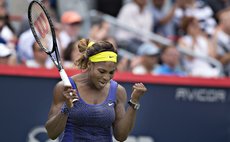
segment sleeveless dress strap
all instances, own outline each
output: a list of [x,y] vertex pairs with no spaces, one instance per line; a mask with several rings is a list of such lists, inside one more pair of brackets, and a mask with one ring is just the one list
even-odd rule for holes
[[[116,100],[116,95],[118,83],[116,81],[112,80],[110,82],[109,97],[108,99],[115,102]],[[75,81],[71,78],[69,76],[69,79],[73,89],[76,89],[77,91],[78,92],[77,87]],[[80,95],[78,93],[76,94]]]
[[77,96],[80,97],[80,95],[78,91],[77,86],[74,80],[70,77],[69,76],[69,80],[73,89],[75,89],[77,93]]
[[73,79],[69,77],[69,80],[71,84],[73,89],[77,89],[77,87]]
[[116,81],[112,80],[110,82],[109,98],[109,100],[111,100],[115,102],[116,100],[116,95],[118,83]]

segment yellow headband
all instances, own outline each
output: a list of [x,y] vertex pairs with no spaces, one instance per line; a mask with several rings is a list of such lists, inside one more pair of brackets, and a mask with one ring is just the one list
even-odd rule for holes
[[91,47],[95,42],[92,41],[88,43],[87,48]]
[[117,54],[115,52],[109,51],[103,51],[105,52],[101,52],[97,54],[90,57],[89,60],[92,62],[99,62],[108,61],[115,62],[116,64],[117,60]]

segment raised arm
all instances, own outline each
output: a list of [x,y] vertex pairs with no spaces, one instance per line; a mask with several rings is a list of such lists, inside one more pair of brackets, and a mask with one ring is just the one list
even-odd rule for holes
[[[118,87],[117,96],[117,102],[115,110],[116,116],[115,123],[114,121],[113,128],[114,136],[116,140],[121,141],[125,141],[133,128],[135,123],[136,115],[136,111],[138,111],[131,106],[128,106],[127,110],[125,110],[125,108],[127,101],[127,96],[126,91],[123,87],[119,85]],[[136,83],[133,87],[133,91],[130,99],[135,103],[139,103],[140,98],[147,90],[143,84],[141,83]]]

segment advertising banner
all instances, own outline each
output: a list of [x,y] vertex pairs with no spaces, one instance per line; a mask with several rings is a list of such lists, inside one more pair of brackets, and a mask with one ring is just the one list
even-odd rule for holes
[[[221,81],[221,79],[216,80],[218,85],[207,83],[202,84],[204,82],[214,81],[206,79],[206,81],[197,79],[190,79],[191,83],[186,79],[182,79],[174,77],[175,83],[165,82],[164,84],[160,79],[156,81],[156,77],[149,78],[145,76],[147,81],[143,83],[149,88],[147,92],[140,102],[141,106],[137,113],[136,123],[134,128],[126,142],[230,142],[230,108],[229,87],[220,84],[225,84],[230,80]],[[45,77],[44,73],[42,76],[34,75],[8,75],[0,72],[1,99],[0,108],[1,112],[0,123],[1,128],[0,137],[2,142],[52,142],[48,139],[44,125],[47,119],[49,110],[52,100],[52,94],[55,84],[59,81],[59,77]],[[115,77],[116,80],[127,89],[128,100],[132,91],[132,85],[139,80],[133,80],[131,79],[126,82],[119,77]],[[177,83],[179,79],[183,83]],[[58,139],[53,141],[58,142]],[[167,77],[163,78],[167,80]],[[197,81],[199,83],[193,83]]]

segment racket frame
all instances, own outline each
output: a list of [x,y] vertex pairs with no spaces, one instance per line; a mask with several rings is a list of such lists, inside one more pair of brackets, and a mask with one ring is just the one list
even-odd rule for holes
[[[46,8],[45,7],[42,3],[36,0],[34,0],[30,2],[28,9],[28,14],[29,24],[32,32],[34,36],[36,41],[43,50],[44,52],[48,54],[53,62],[57,68],[62,79],[64,83],[64,86],[68,86],[70,87],[72,86],[66,73],[62,65],[60,60],[60,56],[56,40],[56,36],[54,26]],[[31,12],[32,14],[32,7],[34,4],[34,3],[38,4],[45,14],[45,15],[48,20],[49,25],[50,27],[51,33],[53,40],[53,46],[51,51],[49,51],[44,47],[43,46],[35,30],[35,27],[33,22]],[[55,53],[56,59],[52,56],[53,51]]]

